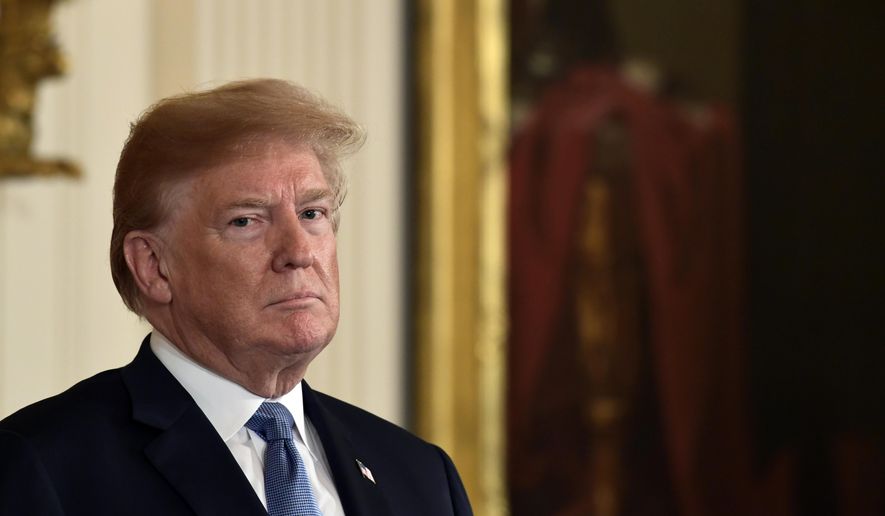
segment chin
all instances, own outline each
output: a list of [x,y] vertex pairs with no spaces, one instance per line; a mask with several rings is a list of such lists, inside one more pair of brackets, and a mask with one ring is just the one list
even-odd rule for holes
[[297,353],[308,353],[314,351],[317,353],[323,349],[331,340],[335,333],[334,329],[324,325],[316,325],[314,326],[300,326],[294,330],[289,327],[289,331],[282,331],[276,335],[277,339],[281,335],[286,335],[285,339],[279,343],[280,348],[286,352]]

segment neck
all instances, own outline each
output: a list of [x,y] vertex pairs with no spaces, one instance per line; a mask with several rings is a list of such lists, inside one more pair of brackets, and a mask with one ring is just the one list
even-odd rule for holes
[[291,391],[303,378],[308,365],[315,356],[282,356],[265,353],[259,350],[249,353],[232,356],[203,335],[182,331],[174,325],[168,324],[163,319],[146,316],[149,322],[171,343],[179,350],[195,362],[221,376],[264,398],[277,398]]

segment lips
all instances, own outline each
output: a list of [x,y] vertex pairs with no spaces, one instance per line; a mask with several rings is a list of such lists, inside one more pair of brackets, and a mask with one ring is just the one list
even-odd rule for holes
[[316,291],[304,290],[276,297],[268,306],[284,306],[293,305],[295,306],[309,303],[321,300],[320,296]]

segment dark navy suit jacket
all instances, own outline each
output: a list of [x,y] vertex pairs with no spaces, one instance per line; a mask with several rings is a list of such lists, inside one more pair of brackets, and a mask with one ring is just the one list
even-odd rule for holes
[[[146,338],[134,361],[122,368],[103,372],[72,387],[68,391],[24,408],[0,422],[0,515],[266,515],[266,511],[228,449],[192,398],[153,354]],[[441,449],[425,442],[394,425],[353,406],[310,389],[305,382],[303,389],[304,408],[321,439],[346,515],[448,516],[472,514],[462,483],[450,459]],[[370,469],[377,484],[362,476],[357,459]]]

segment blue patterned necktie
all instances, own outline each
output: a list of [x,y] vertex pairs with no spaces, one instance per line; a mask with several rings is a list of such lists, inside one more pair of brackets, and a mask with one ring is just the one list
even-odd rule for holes
[[310,483],[304,463],[293,442],[293,418],[290,412],[280,403],[264,402],[250,419],[245,426],[258,434],[267,444],[264,467],[265,491],[269,516],[322,516],[312,492]]

